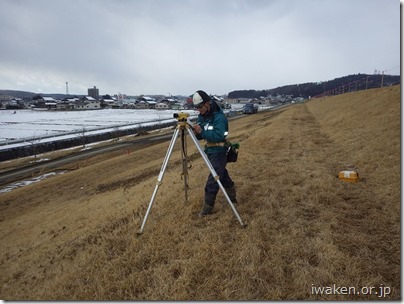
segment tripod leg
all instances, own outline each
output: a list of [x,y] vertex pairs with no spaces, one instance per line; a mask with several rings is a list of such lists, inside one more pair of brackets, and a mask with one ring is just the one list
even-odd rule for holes
[[185,199],[185,203],[188,203],[188,180],[189,180],[187,164],[187,153],[186,155],[187,150],[186,143],[186,134],[184,128],[181,128],[181,139],[182,153],[181,151],[182,159],[182,166],[183,168],[182,177],[184,180],[184,187]]
[[142,234],[147,220],[153,204],[159,187],[161,185],[164,174],[174,147],[176,139],[177,138],[179,133],[179,129],[177,128],[174,133],[172,138],[168,149],[159,174],[155,188],[150,201],[144,218],[140,229],[137,234]]
[[212,175],[218,184],[230,206],[233,212],[241,226],[245,227],[239,215],[227,193],[225,189],[220,181],[220,177],[217,174],[215,170],[204,152],[201,148],[195,135],[192,131],[189,131],[189,128],[187,128],[188,132],[192,139],[199,152],[209,169]]

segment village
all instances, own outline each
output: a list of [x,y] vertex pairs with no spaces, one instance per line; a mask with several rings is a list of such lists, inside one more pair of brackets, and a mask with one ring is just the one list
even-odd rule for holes
[[[174,96],[154,95],[148,96],[142,95],[136,96],[132,96],[120,93],[112,95],[99,95],[99,89],[95,87],[88,89],[87,95],[80,96],[65,94],[35,94],[30,98],[22,98],[10,95],[4,95],[0,94],[0,109],[11,109],[16,110],[21,109],[44,110],[55,110],[64,111],[85,110],[110,109],[143,109],[170,110],[193,109],[193,104],[191,96]],[[245,98],[227,98],[227,96],[221,96],[213,95],[212,99],[216,101],[223,109],[231,109],[233,104],[244,104],[251,103],[270,106],[276,106],[288,103],[295,103],[303,100],[303,98],[295,98],[291,95],[283,96],[284,95],[271,96],[264,98],[255,99]]]

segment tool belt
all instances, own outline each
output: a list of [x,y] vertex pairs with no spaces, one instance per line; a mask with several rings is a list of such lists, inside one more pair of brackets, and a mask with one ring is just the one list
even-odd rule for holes
[[216,142],[218,143],[212,142],[206,142],[205,147],[214,147],[218,146],[223,147],[225,146],[225,142]]

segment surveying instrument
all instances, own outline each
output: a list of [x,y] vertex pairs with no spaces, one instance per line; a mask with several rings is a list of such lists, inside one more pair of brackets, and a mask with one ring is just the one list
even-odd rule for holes
[[199,145],[198,140],[193,132],[193,125],[189,118],[189,113],[180,112],[173,115],[178,120],[177,126],[173,135],[159,174],[158,176],[156,185],[150,201],[144,218],[138,234],[142,234],[153,204],[160,185],[162,184],[162,181],[178,135],[181,134],[182,156],[182,167],[183,171],[182,174],[184,181],[185,202],[188,203],[188,195],[187,191],[188,185],[188,163],[186,145],[186,131],[187,131],[208,168],[209,168],[210,172],[218,184],[238,221],[242,227],[245,227],[238,213],[221,182],[220,183],[220,178],[217,174],[211,163],[204,152]]

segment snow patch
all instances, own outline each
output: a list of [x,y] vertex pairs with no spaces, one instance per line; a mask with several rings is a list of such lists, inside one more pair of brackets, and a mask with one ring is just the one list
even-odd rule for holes
[[58,175],[66,173],[68,171],[59,171],[57,172],[52,172],[48,173],[35,177],[31,179],[18,182],[8,185],[3,188],[0,189],[0,193],[4,193],[9,192],[15,189],[33,184],[41,181],[47,178]]

